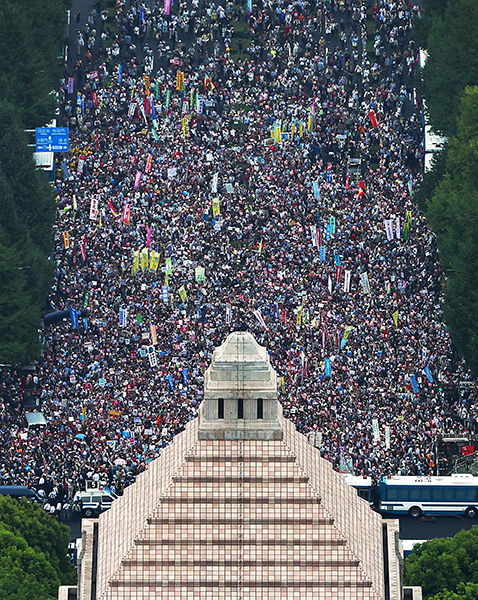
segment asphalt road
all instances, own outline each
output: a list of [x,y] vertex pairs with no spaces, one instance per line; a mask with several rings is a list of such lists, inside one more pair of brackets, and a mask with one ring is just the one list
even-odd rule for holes
[[464,529],[469,529],[474,525],[478,525],[478,519],[469,519],[457,515],[453,516],[440,516],[434,517],[434,523],[426,519],[415,519],[408,516],[404,516],[400,518],[400,539],[429,540],[437,538],[452,537],[460,531]]

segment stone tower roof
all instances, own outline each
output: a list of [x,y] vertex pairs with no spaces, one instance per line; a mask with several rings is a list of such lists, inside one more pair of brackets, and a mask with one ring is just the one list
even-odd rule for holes
[[[206,419],[208,435],[201,440],[201,417],[190,422],[187,426],[124,494],[99,520],[96,598],[107,600],[139,600],[168,598],[287,599],[298,598],[324,600],[379,600],[384,598],[384,568],[381,518],[345,482],[282,414],[279,403],[274,397],[274,412],[261,420],[266,422],[263,431],[269,431],[273,421],[281,434],[279,439],[248,434],[248,418],[216,419],[226,421],[234,428],[237,421],[245,421],[242,438],[210,437],[212,419]],[[238,372],[228,367],[241,362],[260,367],[252,372],[271,373],[266,350],[259,347],[250,335],[232,334],[214,354],[209,382],[214,380],[215,373]],[[222,398],[213,394],[204,400],[213,404]],[[248,398],[252,407],[260,391]],[[265,390],[273,379],[264,377]],[[227,400],[238,401],[232,393]]]

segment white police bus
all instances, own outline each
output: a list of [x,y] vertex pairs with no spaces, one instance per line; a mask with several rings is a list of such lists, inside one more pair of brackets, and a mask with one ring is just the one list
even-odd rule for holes
[[468,474],[454,474],[450,476],[399,476],[383,477],[378,484],[378,489],[372,485],[369,478],[345,476],[347,483],[357,489],[360,496],[366,499],[382,512],[398,515],[408,514],[416,518],[424,515],[445,515],[456,514],[474,518],[478,515],[478,478]]

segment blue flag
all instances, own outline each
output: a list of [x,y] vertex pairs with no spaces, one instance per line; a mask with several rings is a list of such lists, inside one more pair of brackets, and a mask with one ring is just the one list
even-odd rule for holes
[[412,389],[415,394],[419,393],[419,390],[415,375],[413,374],[411,375],[410,376],[410,381],[412,388]]
[[69,309],[71,319],[72,329],[78,329],[78,314],[76,309],[72,308]]
[[167,379],[168,382],[172,391],[174,391],[174,389],[173,378],[171,374],[168,374]]
[[434,382],[434,380],[430,370],[429,366],[427,366],[424,371],[425,374],[429,382],[432,383]]

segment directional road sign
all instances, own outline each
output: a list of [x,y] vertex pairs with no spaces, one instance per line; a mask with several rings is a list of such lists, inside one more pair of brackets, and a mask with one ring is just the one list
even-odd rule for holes
[[69,128],[42,127],[44,128],[36,128],[36,152],[69,152]]

